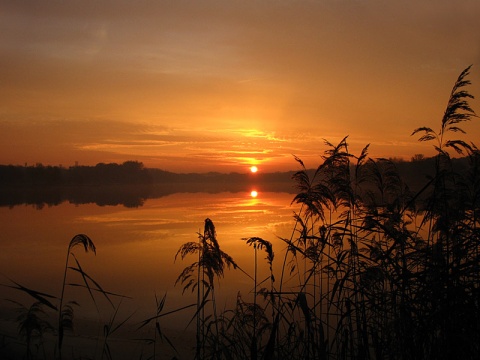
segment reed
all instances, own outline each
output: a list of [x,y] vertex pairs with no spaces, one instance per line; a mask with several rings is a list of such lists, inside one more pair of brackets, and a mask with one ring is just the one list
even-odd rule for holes
[[[259,279],[272,279],[269,289],[258,289],[257,251],[265,240],[256,237],[245,239],[254,249],[253,304],[246,303],[239,295],[235,310],[228,310],[216,319],[223,325],[217,349],[229,349],[221,353],[224,358],[381,359],[440,359],[459,358],[473,359],[479,356],[480,323],[479,304],[479,227],[480,183],[479,152],[475,145],[447,136],[463,131],[458,124],[476,117],[467,100],[473,98],[464,88],[471,83],[466,78],[469,73],[469,67],[461,73],[452,90],[438,134],[428,127],[417,128],[412,134],[424,133],[420,141],[435,141],[436,157],[435,173],[420,190],[413,192],[402,179],[394,163],[386,159],[372,159],[368,157],[368,144],[358,156],[349,152],[347,137],[336,146],[328,142],[322,164],[314,171],[309,172],[301,159],[294,157],[301,169],[292,176],[299,191],[291,202],[301,207],[294,215],[294,226],[291,238],[283,240],[287,246],[282,265],[280,281],[275,283],[272,276],[273,256],[267,256],[271,274]],[[469,156],[469,168],[461,174],[454,171],[448,150]],[[273,248],[268,247],[268,253],[273,254]]]
[[[196,357],[201,360],[207,356],[206,348],[207,340],[213,340],[210,345],[214,348],[210,352],[216,356],[218,348],[217,336],[219,333],[217,308],[215,294],[215,280],[224,274],[225,267],[238,267],[234,260],[229,255],[222,251],[216,238],[215,226],[208,217],[205,221],[203,234],[198,233],[198,242],[189,242],[182,245],[175,256],[175,260],[179,254],[183,260],[188,254],[198,254],[198,260],[185,268],[176,280],[176,284],[180,283],[184,285],[183,289],[184,293],[189,287],[193,291],[197,290],[197,309],[195,315],[197,327],[196,350]],[[210,301],[212,305],[213,321],[207,324],[208,319],[205,315],[205,305]],[[208,339],[207,335],[211,330],[212,325],[215,329],[214,335]],[[197,277],[193,277],[196,272]]]
[[45,358],[45,350],[43,341],[43,337],[45,333],[53,331],[53,327],[48,320],[47,315],[43,308],[43,303],[39,301],[35,302],[28,308],[16,301],[10,300],[9,301],[16,305],[18,314],[17,318],[19,337],[25,341],[26,349],[25,359],[27,360],[36,358],[39,353]]
[[[79,246],[83,246],[85,252],[91,251],[96,255],[96,248],[92,240],[86,234],[76,234],[71,240],[68,247],[65,266],[61,293],[59,301],[58,322],[58,355],[61,360],[62,356],[62,348],[64,335],[65,325],[71,325],[70,318],[71,320],[72,316],[65,317],[73,312],[73,308],[69,307],[64,311],[63,305],[66,285],[67,273],[69,266],[69,262],[70,256],[74,256],[72,252],[73,248]],[[75,258],[79,270],[82,274],[84,280],[92,299],[94,299],[92,291],[80,266],[79,262]]]
[[[46,330],[53,330],[48,319],[43,317],[48,314],[42,310],[45,307],[57,313],[57,325],[56,334],[57,342],[55,348],[55,357],[62,360],[62,348],[64,340],[65,330],[73,330],[75,308],[79,306],[78,302],[66,299],[66,287],[73,287],[83,288],[87,290],[96,308],[98,313],[100,313],[95,293],[101,294],[115,310],[114,319],[118,308],[115,308],[111,298],[114,297],[126,298],[125,296],[106,291],[98,282],[83,269],[79,261],[74,254],[74,249],[81,246],[85,252],[90,252],[96,253],[96,248],[92,240],[86,234],[77,234],[70,240],[67,251],[60,296],[56,296],[28,288],[12,280],[13,285],[2,285],[7,287],[12,288],[28,295],[36,300],[28,309],[18,302],[14,302],[23,309],[17,320],[19,324],[19,332],[21,336],[26,335],[27,351],[27,358],[31,357],[30,346],[30,341],[32,338],[32,334],[42,335]],[[107,340],[109,335],[113,332],[117,330],[119,326],[112,328],[112,323],[104,325],[104,330],[105,340],[103,344],[103,356],[111,358]],[[67,277],[70,272],[80,275],[81,283],[67,282]],[[75,265],[70,265],[72,257]],[[58,306],[54,304],[58,301]],[[123,325],[125,321],[120,324]]]

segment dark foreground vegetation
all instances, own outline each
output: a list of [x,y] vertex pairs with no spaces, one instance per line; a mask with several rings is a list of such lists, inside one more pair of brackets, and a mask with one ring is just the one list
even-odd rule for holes
[[[177,254],[178,259],[194,259],[177,278],[177,284],[195,299],[190,306],[167,313],[163,310],[165,298],[157,300],[157,313],[142,323],[139,327],[152,327],[155,332],[154,345],[164,338],[167,347],[174,348],[180,344],[170,343],[160,327],[160,319],[183,311],[191,311],[196,335],[193,354],[199,359],[480,359],[480,230],[480,151],[472,144],[449,137],[462,131],[459,125],[475,116],[467,101],[472,96],[464,89],[469,83],[467,68],[456,81],[438,132],[428,127],[421,127],[412,132],[422,141],[433,142],[436,151],[433,172],[416,191],[412,191],[403,180],[395,163],[385,159],[368,158],[368,146],[359,154],[350,154],[346,137],[337,145],[329,144],[321,163],[314,173],[307,171],[301,159],[297,159],[300,169],[292,175],[298,191],[291,201],[301,207],[295,214],[291,238],[282,239],[286,246],[284,254],[275,253],[270,241],[255,237],[243,239],[251,248],[256,271],[251,276],[253,299],[248,301],[238,296],[235,308],[220,311],[216,303],[218,283],[227,267],[242,271],[231,257],[220,249],[213,221],[206,218],[203,232],[198,234],[198,240],[182,245]],[[73,306],[65,303],[63,290],[56,306],[43,294],[14,283],[10,285],[35,297],[37,301],[28,311],[28,316],[19,318],[20,330],[27,344],[46,329],[39,321],[30,326],[37,308],[44,307],[56,311],[57,357],[61,356],[63,333],[71,324]],[[65,270],[81,273],[89,292],[94,288],[108,298],[113,297],[86,275],[71,250],[80,244],[86,250],[96,249],[86,235],[77,235],[69,245]],[[466,167],[460,174],[452,166],[451,151],[466,155]],[[260,271],[259,261],[267,261],[267,274]],[[154,346],[148,358],[154,359],[161,351]],[[102,355],[109,359],[110,351],[106,346]],[[27,357],[33,358],[33,352],[27,350]]]

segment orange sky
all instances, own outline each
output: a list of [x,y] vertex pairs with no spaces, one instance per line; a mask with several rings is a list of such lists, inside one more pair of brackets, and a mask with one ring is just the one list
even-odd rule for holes
[[[422,144],[409,134],[420,125],[438,128],[452,85],[462,70],[472,63],[470,92],[477,97],[470,105],[480,114],[480,2],[476,0],[396,1],[374,0],[156,1],[32,1],[0,1],[0,164],[42,164],[70,166],[74,164],[91,165],[102,162],[142,161],[145,165],[179,172],[202,171],[242,172],[255,163],[261,171],[281,171],[297,168],[292,154],[301,157],[309,167],[317,166],[324,151],[323,138],[335,144],[347,134],[353,154],[370,142],[370,157],[411,157],[414,153],[432,154],[432,144]],[[480,119],[462,126],[469,133],[461,139],[475,141],[480,138]]]

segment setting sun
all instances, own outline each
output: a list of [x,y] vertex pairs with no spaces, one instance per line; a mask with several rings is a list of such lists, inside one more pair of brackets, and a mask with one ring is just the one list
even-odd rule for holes
[[250,195],[252,196],[250,197],[256,198],[258,196],[258,192],[256,190],[252,190],[254,191],[251,191]]
[[255,166],[252,166],[251,165],[250,170],[252,173],[256,173],[258,170],[259,169]]

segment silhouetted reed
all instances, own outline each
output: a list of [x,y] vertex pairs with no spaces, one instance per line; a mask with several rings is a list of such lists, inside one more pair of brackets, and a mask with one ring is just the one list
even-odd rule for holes
[[[36,300],[28,309],[17,301],[9,300],[18,305],[21,311],[17,321],[19,324],[19,334],[25,337],[27,349],[26,357],[30,358],[32,354],[30,345],[33,335],[41,339],[44,332],[55,329],[48,320],[47,313],[43,311],[44,306],[57,313],[57,324],[56,333],[57,341],[55,351],[55,357],[62,360],[62,348],[64,341],[65,330],[73,330],[74,322],[74,309],[80,305],[74,300],[66,300],[66,287],[77,287],[86,289],[99,313],[101,313],[97,304],[97,299],[94,293],[98,293],[102,295],[115,310],[111,323],[104,325],[104,339],[102,357],[105,355],[110,360],[111,356],[107,340],[109,335],[125,323],[125,321],[113,328],[113,321],[118,310],[113,303],[111,298],[112,296],[124,298],[124,296],[106,291],[101,286],[94,278],[84,271],[73,250],[79,246],[83,248],[85,252],[90,252],[96,253],[96,248],[92,240],[86,234],[77,234],[71,240],[68,245],[62,284],[60,296],[58,297],[28,288],[12,280],[9,280],[15,285],[3,285],[20,291],[32,297]],[[79,285],[78,283],[67,282],[68,271],[79,274],[82,281]],[[71,258],[73,258],[75,265],[70,266]],[[58,307],[53,303],[58,302]]]
[[45,359],[45,350],[43,344],[43,337],[45,333],[53,331],[53,327],[48,320],[47,315],[43,308],[43,303],[39,301],[35,302],[28,308],[16,301],[10,300],[10,301],[17,306],[18,315],[16,319],[18,326],[18,332],[21,339],[25,341],[26,349],[25,359],[27,360],[37,358],[37,354],[41,353]]
[[[208,340],[215,340],[209,345],[213,347],[213,354],[217,353],[217,344],[216,337],[219,332],[217,311],[215,293],[215,278],[223,276],[225,267],[232,267],[237,268],[237,265],[231,257],[222,251],[216,238],[215,226],[211,220],[207,218],[205,221],[203,234],[198,233],[198,242],[190,242],[183,244],[176,254],[175,259],[179,254],[183,260],[188,254],[197,254],[199,259],[184,269],[177,279],[176,283],[180,283],[184,285],[183,291],[191,288],[192,292],[196,290],[197,294],[197,309],[195,314],[197,326],[197,337],[196,354],[197,358],[205,358],[206,354],[205,346]],[[213,321],[208,324],[206,323],[209,318],[205,316],[205,306],[210,301],[212,305],[213,317]],[[211,330],[212,325],[215,329],[214,335],[207,339],[206,336]],[[194,276],[196,271],[196,279]]]
[[[368,144],[358,156],[350,153],[346,137],[336,145],[326,142],[327,148],[321,166],[310,172],[300,158],[294,157],[301,169],[292,176],[299,190],[292,202],[301,207],[294,215],[295,223],[291,238],[281,240],[287,245],[279,283],[275,283],[273,273],[273,249],[270,242],[255,237],[243,239],[254,248],[253,303],[248,303],[238,294],[236,308],[215,317],[218,331],[214,334],[216,347],[203,354],[218,358],[374,359],[447,359],[456,358],[475,359],[480,356],[479,261],[480,152],[475,145],[461,140],[448,138],[449,134],[464,133],[459,124],[476,116],[466,100],[473,98],[464,88],[468,85],[469,67],[461,73],[452,90],[438,133],[427,127],[418,128],[411,135],[424,132],[419,141],[436,141],[435,172],[418,191],[412,192],[402,178],[393,161],[368,158]],[[257,249],[265,245],[270,272],[270,288],[258,290]],[[468,168],[459,173],[454,172],[449,149],[469,156]]]

